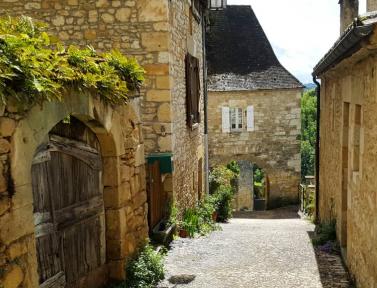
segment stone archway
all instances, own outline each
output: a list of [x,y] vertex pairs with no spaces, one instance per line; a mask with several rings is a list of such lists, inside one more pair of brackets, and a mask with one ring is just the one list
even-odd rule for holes
[[83,123],[74,117],[70,116],[56,125],[48,134],[44,143],[39,146],[33,160],[32,166],[33,208],[39,280],[40,287],[94,287],[103,287],[108,279],[106,263],[106,232],[103,194],[104,188],[102,179],[103,169],[100,143],[95,134]]
[[265,171],[268,177],[268,191],[267,208],[270,209],[291,205],[298,205],[298,189],[300,181],[300,175],[293,167],[281,169],[282,164],[278,161],[269,158],[264,154],[252,154],[220,155],[216,155],[210,156],[210,166],[221,164],[223,165],[233,160],[237,161],[242,160],[249,161],[256,164]]
[[237,192],[234,199],[233,203],[233,207],[236,211],[245,210],[254,210],[255,201],[254,188],[254,166],[260,167],[265,173],[266,183],[265,187],[266,191],[265,192],[266,196],[265,201],[265,209],[269,208],[269,202],[271,193],[270,186],[270,173],[274,173],[272,167],[263,159],[258,158],[251,155],[230,155],[217,158],[214,157],[211,161],[211,166],[220,165],[226,165],[232,161],[236,161],[240,168],[240,173],[237,186]]
[[140,121],[131,104],[115,108],[105,104],[95,97],[75,90],[70,90],[63,96],[64,102],[51,102],[45,103],[41,106],[34,106],[24,115],[20,115],[17,120],[12,120],[15,124],[14,131],[10,134],[11,150],[9,157],[9,175],[7,179],[11,205],[9,209],[0,218],[0,244],[5,246],[5,252],[12,251],[17,248],[17,253],[11,252],[11,259],[22,259],[22,267],[9,266],[3,267],[7,271],[18,269],[22,278],[23,287],[38,287],[38,279],[34,224],[33,217],[33,199],[31,173],[30,174],[34,153],[39,145],[44,142],[49,131],[67,115],[72,115],[89,127],[97,137],[100,143],[103,166],[104,201],[106,221],[106,264],[109,269],[109,277],[115,279],[125,279],[124,264],[128,255],[132,255],[137,246],[146,238],[148,233],[144,162],[144,151],[140,133]]

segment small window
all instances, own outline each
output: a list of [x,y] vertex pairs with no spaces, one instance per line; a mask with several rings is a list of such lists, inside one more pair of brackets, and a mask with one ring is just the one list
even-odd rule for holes
[[231,131],[241,131],[243,128],[243,109],[241,108],[231,108],[230,111],[230,115]]
[[210,3],[210,9],[222,9],[226,8],[227,2],[226,0],[211,0]]
[[191,129],[195,128],[200,121],[200,111],[199,107],[200,99],[200,71],[199,60],[191,55],[187,53],[185,62],[186,68],[186,106],[187,120],[187,124]]

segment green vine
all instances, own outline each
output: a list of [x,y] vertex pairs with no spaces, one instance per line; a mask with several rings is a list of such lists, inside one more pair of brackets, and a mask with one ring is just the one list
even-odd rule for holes
[[45,101],[62,100],[62,89],[73,86],[81,90],[92,90],[98,93],[102,100],[111,104],[122,104],[127,102],[130,91],[138,90],[144,80],[144,70],[135,59],[125,57],[118,51],[113,51],[109,53],[99,54],[91,46],[83,49],[73,46],[65,47],[54,38],[45,32],[47,26],[42,23],[33,22],[31,18],[23,16],[18,18],[0,18],[0,101],[5,105],[11,100],[24,105],[40,104]]

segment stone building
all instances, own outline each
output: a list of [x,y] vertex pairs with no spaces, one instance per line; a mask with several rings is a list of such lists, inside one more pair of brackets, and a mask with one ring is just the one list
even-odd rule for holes
[[367,0],[368,12],[364,15],[358,16],[358,1],[350,0],[340,1],[341,7],[341,25],[344,29],[339,39],[314,69],[313,75],[321,80],[320,95],[320,130],[319,183],[318,207],[320,221],[335,220],[338,238],[342,248],[342,253],[351,273],[355,277],[357,286],[362,288],[377,287],[377,194],[376,190],[377,184],[376,172],[377,162],[376,154],[377,148],[376,140],[377,134],[377,84],[376,80],[377,58],[377,1]]
[[[35,228],[33,222],[33,202],[31,190],[31,167],[35,150],[44,140],[49,131],[67,115],[77,115],[77,121],[96,135],[103,165],[104,211],[99,221],[105,219],[106,233],[100,237],[106,241],[106,250],[101,250],[101,265],[98,274],[89,275],[82,283],[83,287],[95,287],[104,283],[107,278],[124,279],[124,260],[131,255],[141,242],[148,237],[148,228],[152,228],[165,216],[169,200],[173,197],[181,211],[196,204],[204,189],[204,169],[203,122],[204,117],[203,52],[203,20],[206,2],[202,0],[127,0],[123,1],[107,0],[54,0],[16,1],[0,1],[0,15],[25,15],[49,24],[50,33],[58,36],[64,44],[89,45],[100,51],[118,49],[125,54],[134,56],[146,70],[146,81],[140,92],[140,97],[135,97],[126,108],[117,110],[96,100],[89,94],[86,98],[76,91],[68,95],[65,103],[49,103],[41,111],[35,106],[24,119],[6,110],[0,119],[0,134],[6,151],[1,153],[3,158],[11,159],[7,165],[3,163],[3,184],[10,170],[15,181],[15,193],[11,199],[2,196],[0,206],[0,278],[4,287],[38,287],[38,278],[35,245]],[[6,194],[7,187],[4,183],[2,190]]]
[[[270,208],[298,201],[298,187],[300,180],[300,101],[303,85],[294,77],[279,63],[263,30],[250,6],[225,6],[221,9],[211,9],[209,15],[209,26],[207,34],[208,84],[208,127],[210,165],[225,164],[232,160],[247,160],[264,169],[267,174],[269,182],[268,203]],[[243,193],[238,193],[239,208],[253,209],[251,187],[246,188]]]
[[[179,207],[183,208],[194,205],[204,189],[203,173],[204,169],[203,122],[203,93],[203,20],[206,1],[202,0],[127,0],[123,1],[109,0],[32,0],[0,1],[0,14],[27,15],[49,24],[51,32],[57,35],[65,44],[92,45],[97,51],[117,49],[126,54],[135,56],[147,73],[147,80],[141,92],[140,112],[143,129],[145,155],[148,159],[147,176],[149,180],[156,177],[155,181],[149,181],[149,194],[166,195],[155,205],[164,207],[151,207],[150,211],[157,209],[155,216],[149,216],[153,226],[158,222],[167,208],[165,199],[174,197]],[[189,111],[186,107],[186,68],[185,59],[187,55],[193,56],[189,59],[198,59],[196,67],[192,67],[198,74],[195,78],[198,87],[192,90],[199,96],[192,103],[197,111],[192,123],[187,120]],[[153,169],[156,159],[165,166],[158,171]],[[154,185],[150,184],[157,181],[162,183]]]

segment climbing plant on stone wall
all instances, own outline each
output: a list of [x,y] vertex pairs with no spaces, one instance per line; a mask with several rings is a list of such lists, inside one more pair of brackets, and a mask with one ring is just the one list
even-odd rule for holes
[[66,47],[45,31],[47,26],[42,23],[33,22],[32,18],[24,17],[14,18],[9,17],[0,19],[0,100],[4,105],[11,101],[16,104],[31,105],[45,101],[62,100],[62,88],[73,86],[82,90],[94,90],[104,102],[115,104],[121,104],[126,103],[131,91],[139,89],[144,79],[144,70],[135,59],[126,57],[118,51],[112,51],[108,53],[99,54],[91,46],[83,49],[73,46]]

